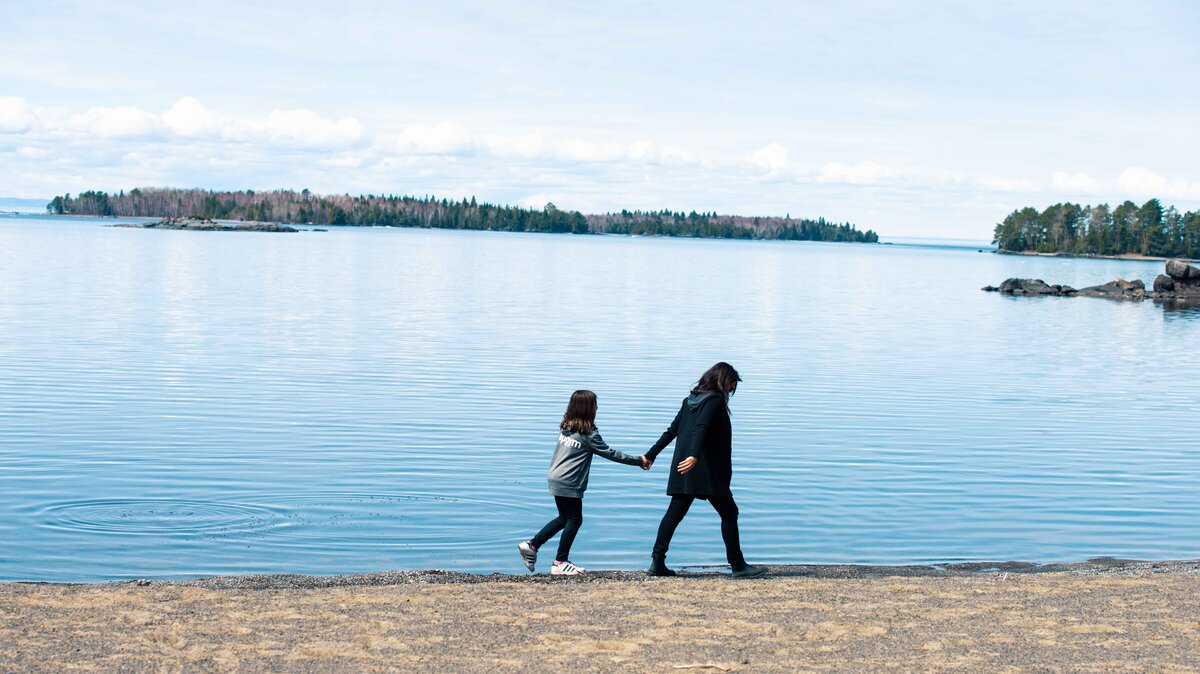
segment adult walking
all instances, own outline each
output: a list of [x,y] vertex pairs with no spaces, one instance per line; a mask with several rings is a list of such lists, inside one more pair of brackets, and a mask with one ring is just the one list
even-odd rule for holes
[[665,559],[674,532],[696,499],[707,500],[719,514],[727,558],[735,578],[760,576],[768,570],[764,567],[747,564],[741,551],[737,519],[738,509],[730,488],[732,472],[732,434],[728,403],[742,378],[729,363],[719,362],[706,371],[684,401],[669,428],[644,456],[652,462],[667,445],[676,440],[666,491],[672,500],[661,521],[653,551],[649,576],[673,576],[677,574],[666,566]]

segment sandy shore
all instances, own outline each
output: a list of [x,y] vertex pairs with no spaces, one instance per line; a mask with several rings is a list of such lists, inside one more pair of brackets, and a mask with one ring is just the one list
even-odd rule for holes
[[243,576],[174,583],[128,583],[97,585],[0,584],[0,671],[521,671],[752,672],[833,671],[998,671],[1149,672],[1200,671],[1200,562],[1141,563],[1101,560],[1090,563],[1046,567],[1026,564],[919,567],[787,566],[762,579],[737,581],[709,573],[676,579],[649,579],[638,573],[609,572],[578,580],[523,576],[478,576],[433,572],[398,572],[335,577]]

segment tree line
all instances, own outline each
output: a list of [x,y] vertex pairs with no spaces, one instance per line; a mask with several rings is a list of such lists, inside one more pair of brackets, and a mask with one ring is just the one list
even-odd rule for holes
[[1173,206],[1164,208],[1158,199],[1151,199],[1140,206],[1128,200],[1111,209],[1106,203],[1094,206],[1069,203],[1054,204],[1039,212],[1036,208],[1028,207],[1015,210],[995,226],[993,243],[1003,252],[1020,252],[1063,253],[1081,255],[1107,255],[1138,254],[1150,256],[1195,258],[1200,256],[1200,210],[1183,213]]
[[878,243],[878,234],[870,230],[864,232],[849,223],[831,223],[822,218],[757,217],[664,211],[634,211],[589,215],[548,204],[541,210],[476,202],[475,198],[454,201],[430,196],[358,195],[315,195],[308,190],[242,191],[218,191],[166,188],[136,188],[126,192],[85,191],[73,197],[69,194],[54,197],[47,205],[48,213],[127,217],[205,217],[210,219],[275,222],[298,224],[378,226],[571,233],[596,233],[727,238],[862,242]]

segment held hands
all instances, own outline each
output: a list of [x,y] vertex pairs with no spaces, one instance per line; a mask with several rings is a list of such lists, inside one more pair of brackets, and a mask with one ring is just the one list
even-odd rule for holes
[[687,457],[679,462],[677,470],[681,474],[686,474],[694,468],[697,462],[696,457]]
[[653,464],[653,460],[650,459],[644,455],[640,456],[641,462],[641,466],[643,470],[649,470]]

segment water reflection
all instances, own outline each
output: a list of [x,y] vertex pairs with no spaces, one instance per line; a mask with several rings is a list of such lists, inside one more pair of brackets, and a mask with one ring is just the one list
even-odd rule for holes
[[[0,541],[22,542],[0,548],[0,579],[81,580],[258,572],[332,573],[408,567],[518,572],[514,544],[554,510],[543,481],[563,404],[576,387],[598,391],[605,439],[622,451],[643,452],[663,430],[695,376],[718,359],[733,362],[747,379],[733,402],[735,477],[746,551],[755,562],[913,562],[999,559],[1074,560],[1101,555],[1150,558],[1200,557],[1200,472],[1195,451],[1200,381],[1178,375],[1200,369],[1198,307],[1066,298],[1004,298],[978,289],[1008,277],[1040,277],[1082,288],[1119,277],[1153,278],[1161,263],[996,256],[959,248],[503,234],[389,229],[346,229],[291,235],[110,229],[98,221],[13,218],[0,221]],[[642,567],[666,500],[662,466],[648,473],[602,462],[594,470],[577,559],[596,568]],[[671,556],[679,565],[722,562],[716,515],[698,510],[677,534]]]

